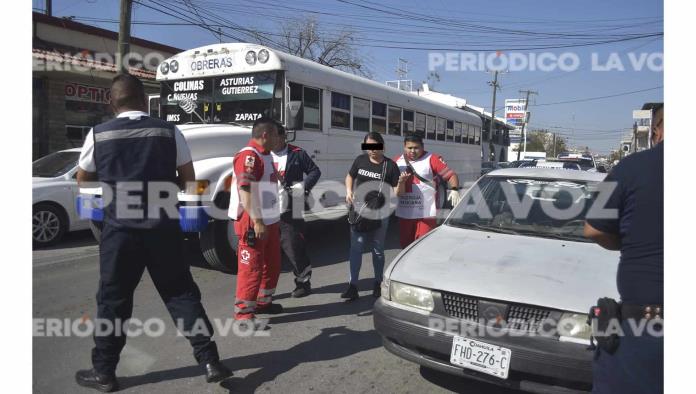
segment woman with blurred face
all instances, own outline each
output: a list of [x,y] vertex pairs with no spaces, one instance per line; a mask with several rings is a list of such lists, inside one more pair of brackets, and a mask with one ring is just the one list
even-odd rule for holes
[[378,228],[364,232],[358,231],[351,225],[351,243],[349,255],[350,271],[348,289],[340,296],[349,300],[358,299],[357,285],[362,259],[363,248],[367,245],[371,249],[375,280],[373,286],[373,297],[379,297],[381,293],[380,287],[384,268],[384,242],[389,221],[390,210],[382,209],[390,200],[392,193],[397,196],[404,190],[404,183],[408,175],[400,173],[398,167],[394,161],[384,156],[384,140],[381,134],[372,131],[366,135],[363,141],[365,153],[357,157],[347,175],[345,180],[347,204],[354,206],[356,212],[362,212],[361,216],[380,220]]

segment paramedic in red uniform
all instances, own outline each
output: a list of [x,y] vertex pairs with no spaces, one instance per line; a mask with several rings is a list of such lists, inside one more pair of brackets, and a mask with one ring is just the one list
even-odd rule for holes
[[280,211],[278,204],[278,180],[273,165],[271,151],[279,137],[275,120],[263,117],[255,121],[252,130],[252,137],[247,146],[238,153],[233,160],[234,174],[229,212],[229,217],[235,220],[235,232],[238,238],[238,267],[235,306],[235,320],[247,320],[256,328],[255,315],[261,313],[282,313],[282,305],[271,303],[279,277],[281,265],[279,223]]
[[436,227],[436,215],[437,189],[439,182],[444,181],[449,184],[448,199],[454,208],[460,200],[458,176],[450,169],[442,157],[434,153],[425,152],[422,137],[415,135],[405,136],[404,143],[404,153],[395,159],[400,171],[411,175],[406,182],[406,191],[399,196],[399,202],[395,215],[399,217],[400,239],[401,248],[404,248],[417,239]]

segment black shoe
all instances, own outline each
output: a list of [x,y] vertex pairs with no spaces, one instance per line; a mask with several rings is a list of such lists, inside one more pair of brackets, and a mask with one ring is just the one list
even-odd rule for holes
[[92,388],[96,389],[102,392],[111,392],[119,389],[115,375],[104,375],[97,372],[93,369],[89,370],[80,370],[75,373],[75,380],[80,386]]
[[283,308],[281,304],[276,303],[272,303],[267,306],[262,308],[257,308],[256,313],[257,314],[268,314],[273,315],[283,313]]
[[310,281],[305,283],[297,283],[295,290],[293,290],[291,294],[293,298],[301,298],[309,295],[312,293]]
[[378,298],[381,296],[381,282],[375,282],[374,285],[373,290],[373,294],[372,292],[373,297]]
[[350,300],[351,301],[359,298],[359,296],[357,288],[355,285],[349,284],[348,288],[345,292],[341,294],[341,298]]
[[219,361],[215,361],[205,364],[206,378],[206,382],[211,383],[218,382],[228,377],[232,376],[232,372]]

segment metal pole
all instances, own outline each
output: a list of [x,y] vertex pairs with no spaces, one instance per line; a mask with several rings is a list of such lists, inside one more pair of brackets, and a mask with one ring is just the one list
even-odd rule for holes
[[124,61],[125,57],[130,53],[130,36],[131,20],[132,0],[121,0],[120,6],[120,26],[118,40],[118,45],[116,57],[117,62],[116,67],[117,73],[128,73],[128,66]]
[[[496,96],[498,85],[498,75],[499,71],[496,70],[494,73],[494,80],[492,83],[493,89],[492,106],[491,117],[489,125],[489,148],[490,146],[490,142],[493,138],[493,132],[495,120],[495,116]],[[488,158],[485,158],[485,161],[488,161]],[[483,141],[481,146],[484,147]],[[490,151],[489,156],[490,158]]]
[[[526,126],[529,121],[530,116],[527,115],[530,94],[537,94],[539,93],[534,91],[528,90],[520,90],[519,93],[526,93],[525,105],[524,112],[524,120],[522,128],[523,142],[523,148],[525,156],[526,154],[526,143],[527,141]],[[518,160],[520,160],[520,151],[518,148]]]
[[52,16],[52,0],[46,0],[46,15],[51,16]]

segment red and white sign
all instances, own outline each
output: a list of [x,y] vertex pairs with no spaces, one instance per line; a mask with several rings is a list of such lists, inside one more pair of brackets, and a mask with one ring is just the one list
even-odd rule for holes
[[65,87],[65,99],[67,100],[87,102],[109,104],[110,102],[110,88],[99,87],[70,82],[66,82]]

